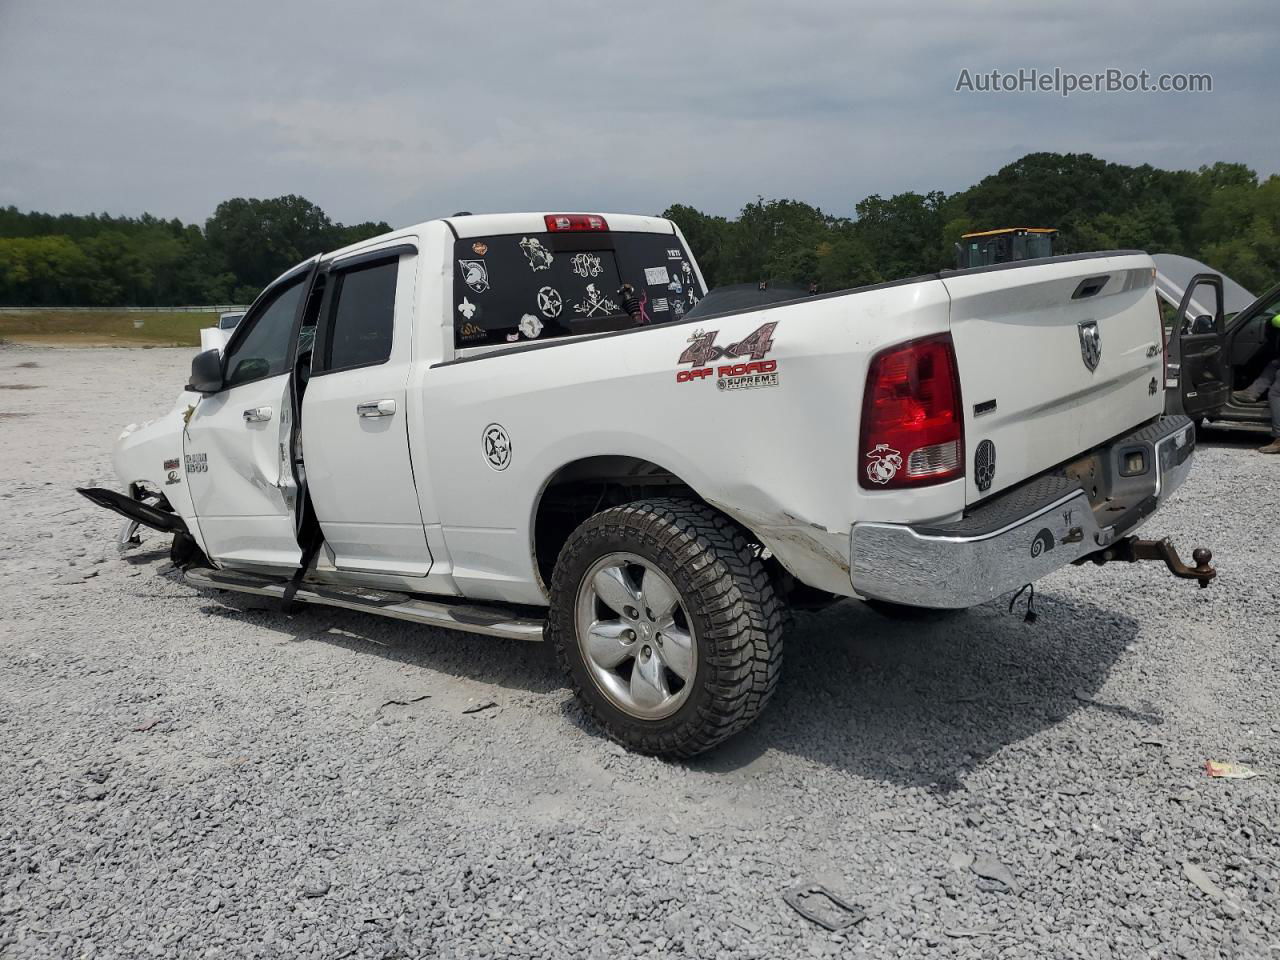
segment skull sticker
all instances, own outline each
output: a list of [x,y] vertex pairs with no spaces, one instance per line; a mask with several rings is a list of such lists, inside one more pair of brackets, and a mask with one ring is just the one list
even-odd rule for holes
[[545,286],[538,291],[537,300],[538,307],[543,316],[550,319],[554,319],[560,315],[563,304],[561,295],[553,287]]
[[599,315],[606,316],[618,312],[619,306],[602,291],[597,290],[595,284],[587,284],[584,300],[574,306],[574,311],[586,317]]

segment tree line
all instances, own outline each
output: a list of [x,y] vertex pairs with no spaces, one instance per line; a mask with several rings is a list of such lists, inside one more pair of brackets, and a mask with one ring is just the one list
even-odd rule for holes
[[[872,195],[855,204],[852,216],[830,214],[799,200],[756,198],[734,218],[711,215],[679,203],[663,212],[681,226],[710,286],[764,280],[817,286],[830,291],[932,272],[954,265],[954,245],[964,232],[1010,226],[1057,227],[1060,231],[1055,250],[1064,253],[1127,248],[1184,254],[1202,260],[1258,293],[1280,279],[1280,175],[1262,180],[1244,164],[1219,162],[1190,172],[1110,163],[1087,154],[1031,153],[962,191]],[[291,195],[267,200],[235,198],[221,203],[203,227],[151,216],[55,215],[0,207],[0,305],[162,306],[189,303],[248,303],[272,278],[303,259],[391,229],[385,222],[340,225],[305,198]]]
[[261,200],[237,198],[221,202],[202,227],[143,214],[139,217],[116,217],[106,214],[81,215],[22,212],[15,207],[0,208],[0,304],[34,306],[170,306],[188,304],[249,303],[265,285],[289,267],[317,253],[330,250],[391,230],[385,222],[369,222],[348,226],[333,222],[320,207],[296,195]]
[[964,191],[872,195],[856,204],[853,217],[832,215],[799,201],[758,199],[744,207],[736,219],[711,216],[684,205],[671,206],[664,214],[678,222],[711,286],[766,279],[801,284],[815,282],[826,292],[918,275],[955,266],[954,246],[964,232],[1016,226],[1057,228],[1056,254],[1126,248],[1181,254],[1199,259],[1258,293],[1280,280],[1280,175],[1262,180],[1244,164],[1219,162],[1190,172],[1109,163],[1087,154],[1034,153],[1017,160]]

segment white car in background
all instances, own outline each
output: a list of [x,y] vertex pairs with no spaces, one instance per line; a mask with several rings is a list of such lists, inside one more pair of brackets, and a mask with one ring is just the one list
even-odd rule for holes
[[214,350],[222,351],[234,330],[245,315],[244,311],[237,312],[225,312],[220,314],[218,323],[215,327],[201,328],[201,351]]
[[857,597],[891,613],[976,606],[1072,564],[1155,559],[1203,586],[1215,575],[1205,549],[1186,567],[1168,542],[1133,537],[1189,474],[1196,439],[1186,416],[1164,416],[1162,337],[1151,257],[1133,252],[1087,254],[982,267],[798,299],[709,297],[695,259],[672,221],[647,216],[537,213],[454,217],[415,225],[299,264],[265,289],[223,348],[196,356],[189,384],[171,414],[120,436],[113,460],[124,491],[82,490],[93,501],[174,537],[173,557],[193,585],[326,605],[499,637],[551,641],[582,705],[617,741],[643,752],[688,756],[709,748],[749,724],[771,697],[781,671],[783,608]]

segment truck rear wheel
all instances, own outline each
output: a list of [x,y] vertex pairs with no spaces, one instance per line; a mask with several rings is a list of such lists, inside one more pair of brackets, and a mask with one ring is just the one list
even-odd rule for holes
[[687,757],[703,752],[752,723],[770,698],[780,675],[782,611],[766,569],[739,527],[707,506],[671,498],[632,502],[594,515],[575,530],[561,550],[553,573],[548,631],[561,666],[584,709],[614,740],[638,752]]

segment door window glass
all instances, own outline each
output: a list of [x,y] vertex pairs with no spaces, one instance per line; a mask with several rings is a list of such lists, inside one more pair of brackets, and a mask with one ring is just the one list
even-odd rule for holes
[[246,333],[232,345],[226,357],[227,386],[287,373],[289,367],[293,326],[304,285],[302,277],[275,293],[254,316],[246,317]]
[[342,271],[334,274],[323,369],[332,371],[383,363],[390,358],[394,325],[394,308],[399,259],[395,258]]

